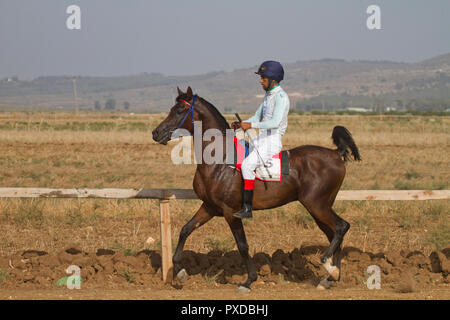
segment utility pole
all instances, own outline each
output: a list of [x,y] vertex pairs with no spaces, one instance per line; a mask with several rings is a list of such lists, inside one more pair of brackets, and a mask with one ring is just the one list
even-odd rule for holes
[[76,113],[77,116],[79,112],[77,97],[76,79],[76,78],[75,76],[73,79],[72,77],[73,85],[74,101],[74,105]]

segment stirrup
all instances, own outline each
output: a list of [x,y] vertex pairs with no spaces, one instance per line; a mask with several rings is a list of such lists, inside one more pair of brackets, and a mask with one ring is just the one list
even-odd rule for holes
[[247,218],[252,218],[252,210],[251,206],[246,206],[245,204],[244,207],[238,212],[232,215],[234,216],[234,217],[242,219]]

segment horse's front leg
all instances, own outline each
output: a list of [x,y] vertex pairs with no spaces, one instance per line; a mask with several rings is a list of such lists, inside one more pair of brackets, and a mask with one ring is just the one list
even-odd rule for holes
[[173,263],[173,273],[174,279],[178,279],[179,281],[183,281],[187,275],[185,269],[182,269],[181,261],[182,259],[182,252],[186,241],[189,235],[196,229],[210,220],[214,215],[204,202],[202,205],[191,219],[183,227],[180,232],[178,244],[172,259]]
[[249,250],[242,221],[241,219],[233,217],[230,213],[230,215],[226,215],[226,219],[229,225],[236,242],[240,254],[246,265],[247,269],[248,276],[246,281],[242,284],[240,286],[238,290],[240,292],[246,292],[250,291],[250,287],[253,282],[257,280],[257,274],[256,269],[250,256],[248,252]]

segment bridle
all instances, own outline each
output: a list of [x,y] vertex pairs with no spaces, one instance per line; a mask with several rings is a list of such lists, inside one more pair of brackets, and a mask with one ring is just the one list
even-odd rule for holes
[[[194,116],[195,102],[196,100],[194,95],[192,98],[193,99],[192,104],[187,101],[183,99],[177,99],[177,101],[185,103],[187,105],[189,105],[189,108],[186,114],[179,125],[177,127],[174,131],[181,128],[187,119],[190,113],[191,117],[192,125],[193,130],[194,128]],[[194,136],[193,132],[188,135],[185,136]],[[179,135],[180,137],[186,135]]]
[[178,126],[177,129],[179,129],[185,122],[190,113],[191,114],[192,128],[194,128],[194,112],[195,100],[195,96],[193,96],[193,100],[191,105],[188,101],[181,99],[178,100],[182,102],[183,102],[188,105],[189,105],[189,108],[186,114],[181,122]]

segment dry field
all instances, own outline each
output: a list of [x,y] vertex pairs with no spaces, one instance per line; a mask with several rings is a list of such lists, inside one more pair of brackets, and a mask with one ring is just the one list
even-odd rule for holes
[[[157,200],[53,199],[0,199],[0,298],[109,298],[201,299],[215,297],[226,299],[240,299],[233,289],[243,278],[243,268],[232,236],[224,219],[216,218],[190,235],[185,248],[184,265],[191,275],[181,291],[161,282],[160,257],[159,209]],[[250,249],[259,270],[259,278],[250,294],[244,295],[243,299],[393,299],[450,299],[450,206],[448,200],[430,201],[336,201],[335,210],[352,225],[344,240],[343,276],[338,286],[324,292],[313,288],[325,275],[318,260],[327,243],[326,238],[299,202],[271,210],[256,212],[254,220],[244,222]],[[167,146],[158,145],[152,140],[151,131],[164,118],[164,114],[117,114],[83,113],[77,116],[70,113],[0,113],[0,187],[107,188],[191,188],[195,165],[173,165],[170,160],[172,142]],[[349,163],[343,189],[450,189],[450,118],[426,116],[332,116],[290,115],[288,130],[283,140],[285,150],[305,143],[332,147],[330,136],[334,125],[344,125],[351,131],[364,160],[360,163]],[[175,247],[179,231],[200,205],[198,200],[176,200],[171,202],[173,242]],[[57,280],[66,276],[65,269],[70,264],[81,265],[82,289],[76,292],[56,285]],[[382,290],[368,290],[365,284],[367,267],[372,264],[380,265]]]

